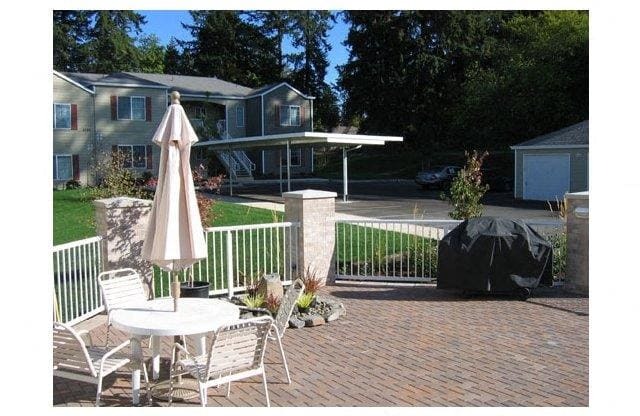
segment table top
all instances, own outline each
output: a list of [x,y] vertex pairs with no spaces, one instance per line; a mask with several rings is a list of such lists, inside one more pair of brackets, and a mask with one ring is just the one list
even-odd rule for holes
[[142,307],[127,308],[112,310],[110,314],[111,324],[116,328],[131,334],[144,336],[148,335],[165,336],[188,335],[199,334],[212,331],[239,318],[239,308],[232,303],[216,299],[194,298],[178,298],[178,312],[173,311],[173,298],[162,298],[149,301]]

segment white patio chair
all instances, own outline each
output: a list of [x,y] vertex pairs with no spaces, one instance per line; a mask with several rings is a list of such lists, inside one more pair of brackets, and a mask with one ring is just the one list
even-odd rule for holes
[[[102,389],[103,378],[131,362],[130,358],[126,355],[122,354],[121,350],[130,344],[129,339],[109,351],[107,348],[93,346],[90,338],[88,348],[81,336],[89,333],[85,331],[76,331],[71,327],[65,324],[53,322],[53,375],[58,377],[97,384],[96,402],[95,407],[99,406]],[[148,376],[145,364],[142,361],[141,365],[147,387],[147,396],[150,392]]]
[[[201,406],[207,406],[207,388],[228,383],[227,396],[229,398],[231,382],[258,375],[262,375],[267,405],[270,405],[264,366],[264,356],[267,336],[274,320],[267,316],[237,321],[220,328],[214,333],[207,353],[199,356],[193,356],[179,343],[174,344],[170,374],[169,406],[172,402],[173,384],[174,378],[185,374],[189,374],[198,380]],[[175,361],[178,350],[186,354],[186,358]]]
[[108,347],[111,322],[111,313],[114,309],[131,307],[142,306],[149,300],[145,293],[140,276],[134,269],[127,268],[113,270],[103,272],[98,275],[98,282],[104,303],[105,309],[108,315],[107,324],[106,344]]
[[[289,320],[298,299],[302,294],[304,292],[305,286],[301,279],[296,279],[293,283],[287,290],[283,296],[280,306],[276,314],[275,319],[268,337],[271,340],[276,340],[278,344],[285,369],[287,378],[287,383],[291,384],[290,375],[282,344],[282,340],[285,331],[288,326]],[[270,315],[270,313],[267,309],[259,308],[246,308],[241,306],[241,309],[264,313]]]

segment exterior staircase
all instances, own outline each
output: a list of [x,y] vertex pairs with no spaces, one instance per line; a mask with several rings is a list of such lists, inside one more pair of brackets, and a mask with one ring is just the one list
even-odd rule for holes
[[[253,172],[257,167],[244,151],[240,150],[216,150],[216,155],[220,161],[230,173],[230,179],[239,182],[253,181]],[[219,120],[217,124],[220,136],[217,140],[231,140],[232,138],[226,128],[225,120]]]

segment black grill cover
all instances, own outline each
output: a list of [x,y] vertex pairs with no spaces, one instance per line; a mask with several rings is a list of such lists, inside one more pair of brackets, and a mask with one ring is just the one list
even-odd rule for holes
[[509,292],[524,288],[533,289],[539,285],[552,286],[552,245],[543,237],[523,221],[492,217],[481,217],[464,221],[444,237],[438,244],[438,266],[437,289],[456,289],[485,292]]

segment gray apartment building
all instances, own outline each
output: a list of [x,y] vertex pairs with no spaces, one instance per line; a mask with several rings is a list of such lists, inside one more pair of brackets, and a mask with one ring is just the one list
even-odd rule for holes
[[[113,151],[122,151],[127,157],[124,164],[138,175],[148,170],[157,176],[159,148],[151,144],[151,138],[169,103],[169,93],[175,90],[180,92],[182,104],[198,134],[200,140],[231,140],[240,138],[306,131],[313,131],[313,97],[308,96],[284,82],[253,89],[215,78],[162,74],[124,73],[103,74],[83,73],[61,73],[53,70],[53,187],[61,187],[72,179],[86,185],[95,183],[95,163]],[[231,176],[240,180],[258,175],[278,175],[283,155],[279,150],[256,149],[249,151],[219,152],[215,154],[224,168],[231,171]],[[313,147],[293,147],[291,151],[291,171],[294,175],[313,173]],[[192,153],[193,163],[200,163],[210,156],[205,148],[196,148]]]

